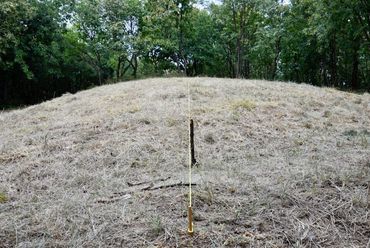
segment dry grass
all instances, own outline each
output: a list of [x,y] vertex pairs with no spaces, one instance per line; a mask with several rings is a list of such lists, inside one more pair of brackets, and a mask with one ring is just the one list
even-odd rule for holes
[[231,104],[231,108],[234,110],[244,109],[249,111],[253,110],[256,106],[256,104],[254,102],[247,99],[242,100],[236,101],[235,101]]
[[[201,78],[187,79],[171,78],[145,80],[105,86],[62,97],[35,106],[0,114],[0,189],[1,195],[0,206],[0,247],[253,247],[369,247],[370,232],[367,184],[369,180],[370,160],[370,94],[358,95],[304,85],[274,82]],[[186,233],[186,211],[187,187],[162,188],[158,185],[187,180],[187,83],[189,79],[192,86],[194,116],[196,123],[196,149],[199,166],[194,172],[194,203],[195,235],[192,239]]]

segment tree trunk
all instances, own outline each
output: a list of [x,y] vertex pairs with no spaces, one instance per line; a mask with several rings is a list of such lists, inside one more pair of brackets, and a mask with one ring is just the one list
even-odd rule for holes
[[243,52],[244,34],[244,13],[242,10],[240,14],[239,33],[239,37],[237,38],[236,47],[236,61],[235,66],[236,64],[235,70],[236,76],[237,78],[241,78],[242,74],[243,62]]
[[232,16],[233,20],[234,32],[239,34],[239,35],[236,40],[235,47],[235,60],[233,66],[233,75],[235,78],[239,78],[240,76],[240,36],[240,30],[238,30],[237,19],[237,10],[235,4],[236,3],[233,3],[232,8]]
[[[0,75],[0,105],[2,104],[6,104],[8,99],[8,81],[9,83],[8,77],[2,78]],[[2,75],[6,74],[3,70],[2,72]]]
[[249,60],[247,58],[244,62],[244,74],[245,78],[250,78],[250,73],[251,69]]
[[360,47],[360,43],[358,38],[356,38],[354,42],[353,56],[352,63],[352,71],[351,84],[352,90],[358,90],[360,85],[359,84],[359,54],[358,54]]
[[98,75],[99,85],[102,85],[101,71],[100,67],[98,67],[97,71]]
[[130,67],[130,62],[125,68],[123,65],[123,70],[121,76],[124,76]]
[[330,43],[330,82],[331,86],[335,86],[336,87],[338,86],[337,77],[337,52],[336,39],[336,35],[335,32],[331,38]]
[[118,59],[118,62],[116,70],[116,82],[118,82],[120,78],[120,73],[122,60],[120,56]]
[[240,78],[240,68],[241,52],[241,47],[240,40],[238,37],[236,45],[236,54],[235,71],[235,76],[236,78]]
[[245,68],[245,60],[243,59],[244,55],[244,51],[245,27],[245,22],[247,13],[246,12],[246,5],[244,4],[240,7],[239,12],[239,22],[237,26],[236,14],[233,16],[235,24],[234,25],[235,29],[240,29],[235,32],[239,33],[236,43],[236,57],[235,70],[236,78],[241,78],[244,74],[244,77],[246,73],[243,69]]
[[132,64],[133,70],[133,74],[134,78],[137,78],[137,71],[138,65],[137,56],[138,55],[134,54],[132,60],[133,60]]
[[276,78],[277,70],[278,66],[278,62],[281,49],[281,37],[278,37],[277,41],[276,39],[275,48],[275,56],[273,64],[272,72],[271,76],[272,80],[275,80]]
[[225,50],[227,55],[227,63],[229,75],[230,78],[234,78],[235,76],[235,68],[233,62],[232,56],[232,51],[231,44],[228,44],[228,46]]
[[99,85],[102,85],[101,64],[101,57],[99,52],[96,52],[97,64],[97,68],[99,83]]
[[[185,6],[182,6],[180,10],[179,21],[178,25],[179,31],[179,45],[178,45],[180,61],[183,65],[184,70],[184,74],[187,75],[187,62],[185,57],[184,48],[184,33],[183,22],[184,12],[183,7]],[[181,73],[181,65],[177,65],[179,66],[179,70]]]
[[192,76],[197,76],[198,74],[198,63],[196,59],[194,59],[193,65],[193,69]]

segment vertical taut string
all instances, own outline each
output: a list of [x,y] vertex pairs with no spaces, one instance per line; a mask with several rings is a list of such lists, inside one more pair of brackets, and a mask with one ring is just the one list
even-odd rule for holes
[[195,161],[194,154],[194,137],[193,139],[194,131],[194,124],[192,119],[191,118],[191,108],[190,85],[189,80],[187,84],[188,88],[188,109],[189,129],[189,162],[188,160],[189,166],[189,196],[188,217],[188,234],[192,236],[194,232],[193,227],[193,222],[192,203],[192,169],[193,161]]

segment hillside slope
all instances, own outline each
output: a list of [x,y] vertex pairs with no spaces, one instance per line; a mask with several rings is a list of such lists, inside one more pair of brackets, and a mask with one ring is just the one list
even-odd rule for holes
[[[62,97],[35,106],[0,114],[0,247],[66,246],[71,247],[146,247],[150,246],[165,247],[364,247],[370,243],[370,213],[367,207],[367,183],[370,167],[370,94],[359,95],[305,85],[275,82],[202,78],[172,78],[168,79],[151,79],[104,86]],[[196,125],[195,135],[196,157],[200,164],[194,171],[194,201],[195,235],[191,238],[186,233],[187,187],[165,187],[187,179],[187,81],[191,84],[192,110]]]

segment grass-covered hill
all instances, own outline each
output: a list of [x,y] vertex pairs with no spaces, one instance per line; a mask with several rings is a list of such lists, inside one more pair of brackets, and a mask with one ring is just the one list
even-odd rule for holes
[[[0,247],[228,247],[369,247],[370,227],[370,216],[367,187],[370,168],[370,94],[352,94],[331,89],[277,82],[204,78],[170,78],[166,79],[151,79],[103,86],[72,95],[68,94],[50,101],[23,109],[0,113]],[[195,122],[195,137],[196,155],[199,165],[194,171],[194,202],[195,236],[187,236],[187,188],[177,184],[187,181],[188,132],[187,107],[187,82],[191,86],[192,112]]]

